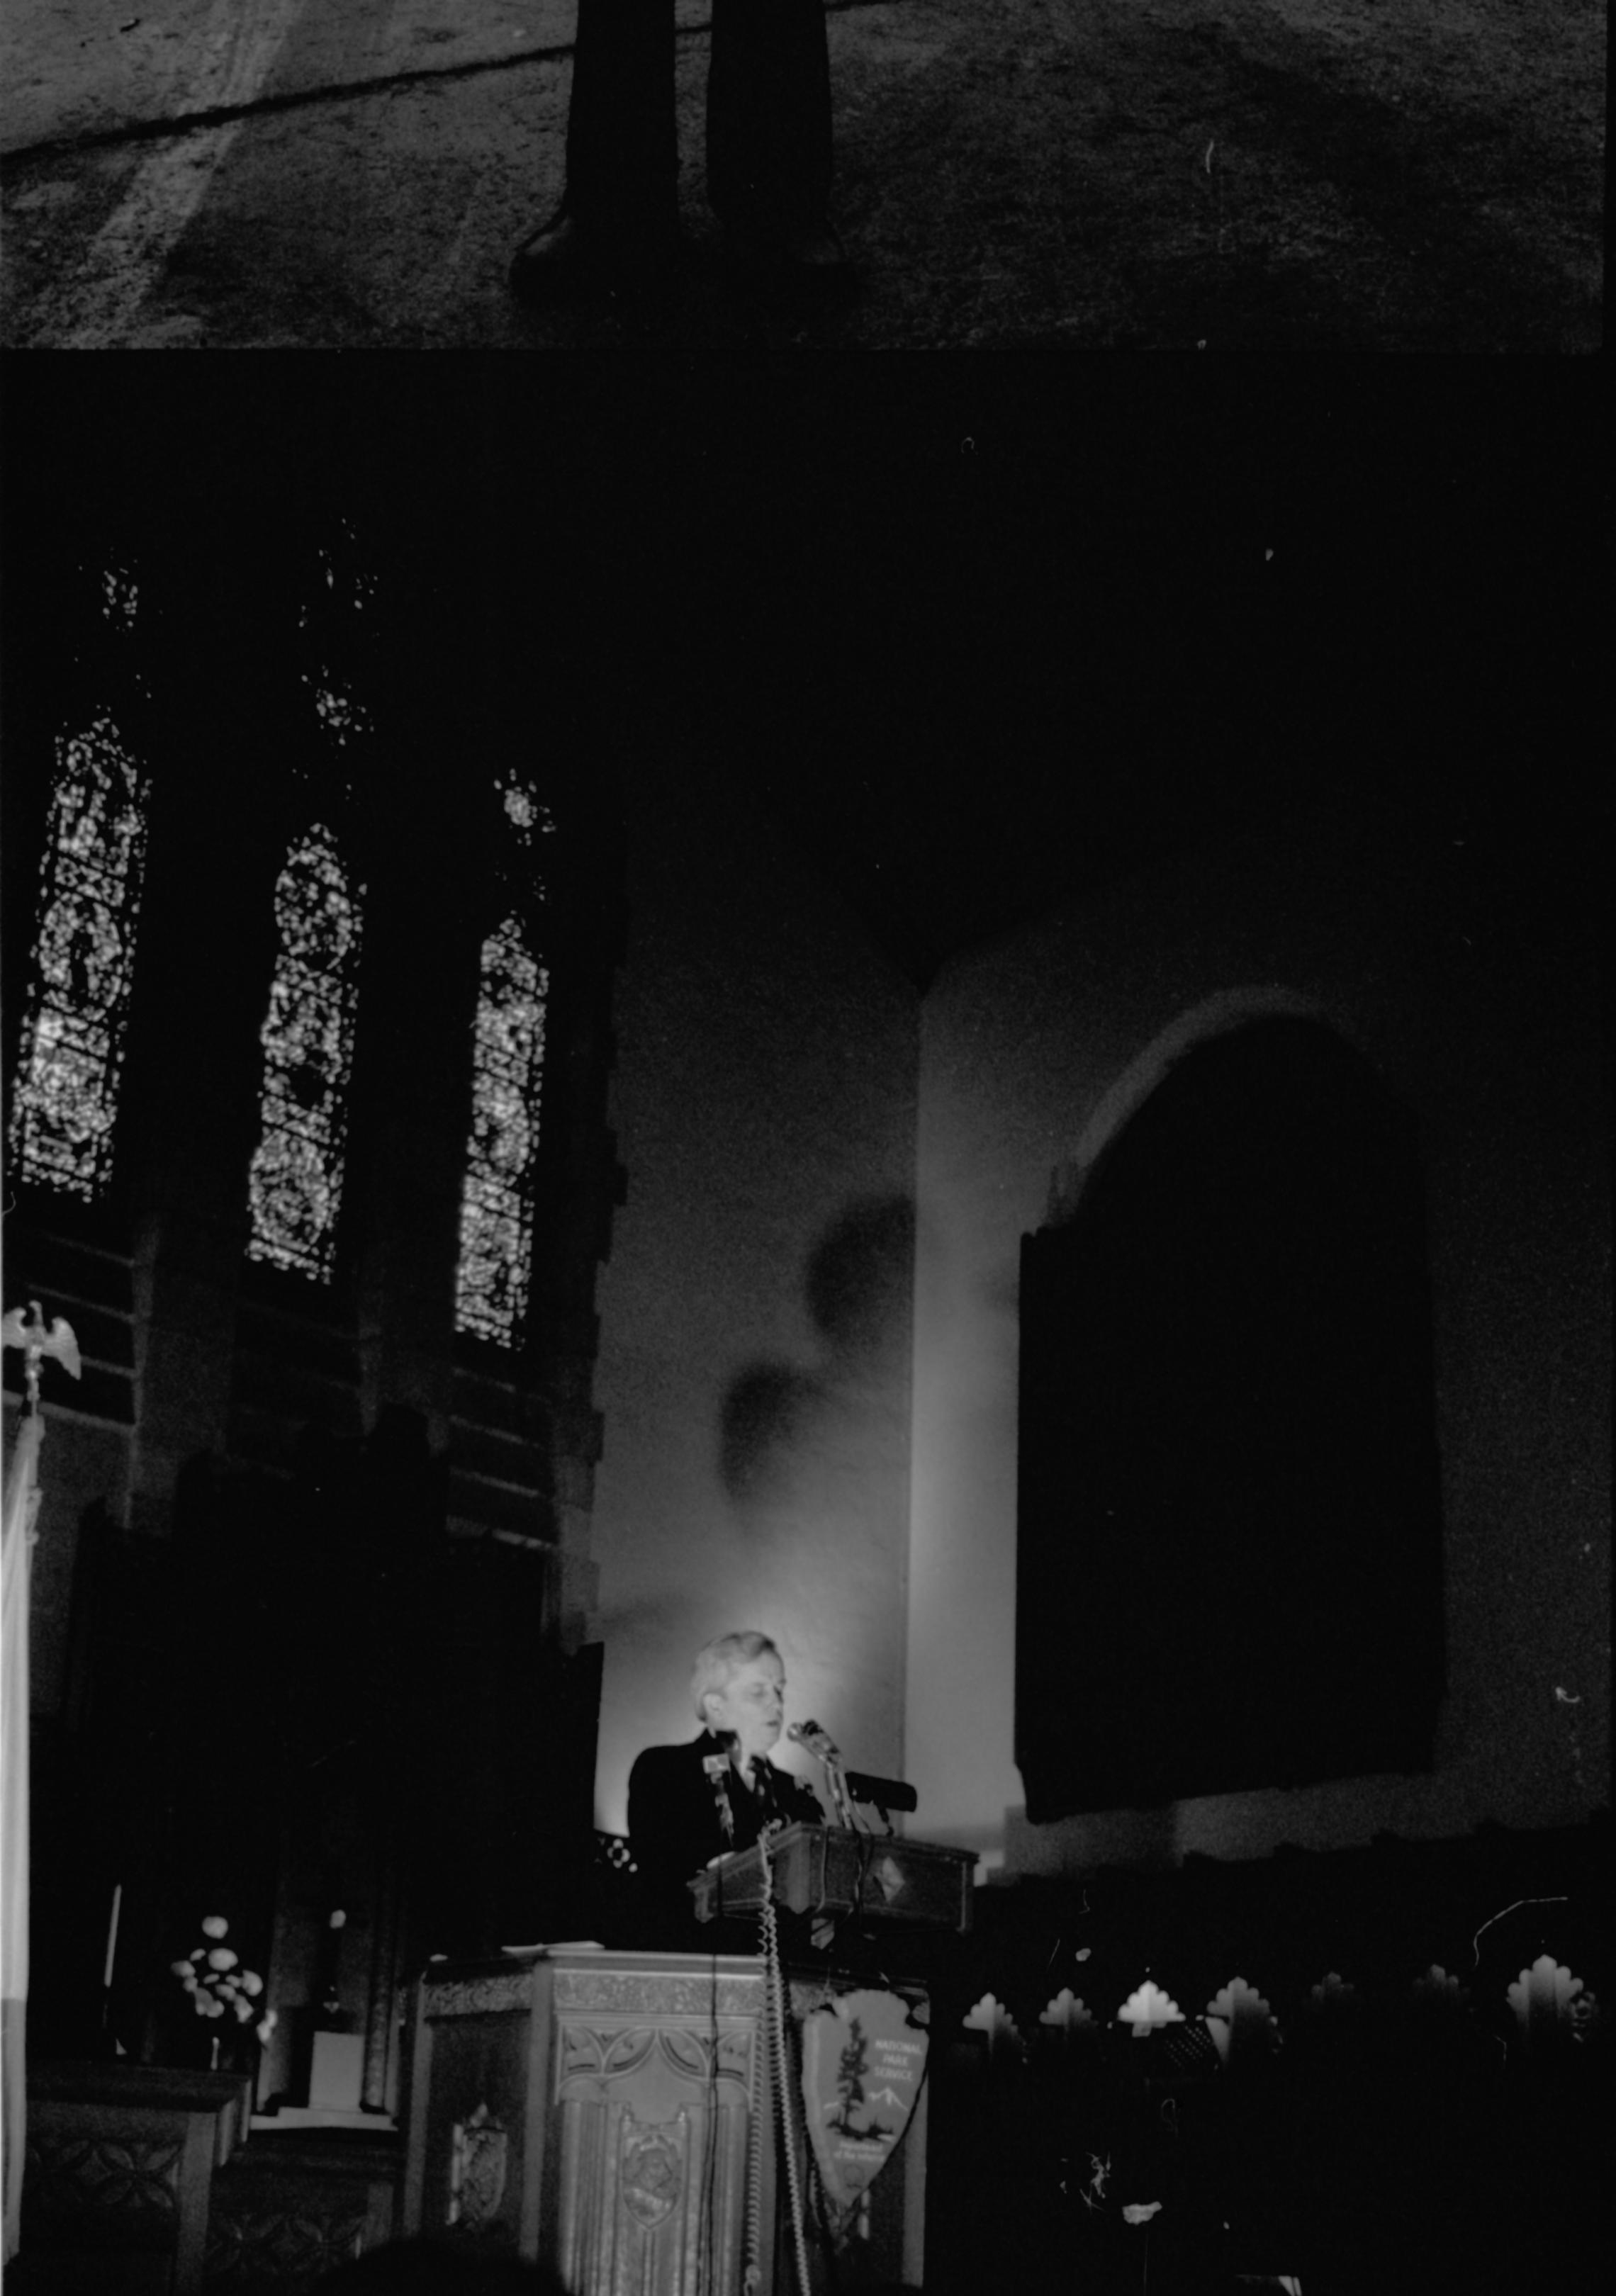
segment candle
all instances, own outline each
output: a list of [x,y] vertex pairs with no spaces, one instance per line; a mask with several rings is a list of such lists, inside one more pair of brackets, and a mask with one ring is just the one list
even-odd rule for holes
[[103,1988],[110,1988],[113,1973],[121,1898],[121,1883],[115,1884],[112,1897],[103,1980]]

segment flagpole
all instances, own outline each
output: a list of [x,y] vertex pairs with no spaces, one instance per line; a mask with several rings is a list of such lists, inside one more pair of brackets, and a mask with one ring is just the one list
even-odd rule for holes
[[79,1353],[70,1327],[58,1316],[46,1330],[37,1302],[29,1302],[31,1320],[26,1324],[20,1310],[8,1311],[0,1325],[4,1344],[21,1349],[25,1356],[24,1401],[17,1438],[4,1472],[3,1516],[0,1520],[0,1564],[3,1568],[3,1616],[0,1620],[0,2150],[4,2156],[4,2258],[9,2263],[19,2249],[26,2121],[25,2025],[29,1969],[29,1632],[31,1559],[40,1499],[38,1461],[45,1431],[39,1396],[40,1361],[46,1353],[59,1357],[74,1378],[79,1377]]

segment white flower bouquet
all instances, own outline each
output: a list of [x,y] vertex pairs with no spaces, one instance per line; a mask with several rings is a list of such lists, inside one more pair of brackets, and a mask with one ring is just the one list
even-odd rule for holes
[[[233,2016],[240,2026],[252,2023],[258,2042],[267,2044],[277,2022],[277,2012],[263,2001],[264,1983],[260,1974],[242,1965],[236,1952],[223,1942],[228,1933],[228,1921],[223,1916],[209,1915],[201,1921],[204,1941],[185,1958],[169,1964],[198,2016],[219,2021]],[[213,2054],[217,2063],[219,2042],[216,2036]]]

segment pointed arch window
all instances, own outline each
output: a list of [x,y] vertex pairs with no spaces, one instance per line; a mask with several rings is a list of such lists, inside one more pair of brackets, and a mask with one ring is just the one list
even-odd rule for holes
[[[37,932],[21,1030],[21,1048],[12,1111],[10,1148],[20,1179],[94,1202],[103,1197],[111,1178],[115,1128],[145,865],[150,777],[110,710],[103,709],[75,733],[57,737],[54,783],[47,814]],[[102,570],[100,616],[116,641],[134,632],[140,593],[134,571],[116,565]]]
[[265,1054],[260,1140],[250,1167],[249,1187],[251,1223],[248,1256],[324,1283],[332,1275],[345,1159],[348,1086],[351,1070],[365,888],[355,883],[331,828],[317,822],[291,845],[275,890],[279,948],[267,1013],[259,1036]]
[[[1429,1766],[1442,1681],[1441,1519],[1422,1161],[1414,1120],[1360,1051],[1320,1021],[1283,1013],[1246,1021],[1184,1052],[1093,1165],[1074,1206],[1024,1243],[1021,1270],[1018,1480],[1017,1751],[1030,1821]],[[1073,1620],[1095,1622],[1072,1665]]]
[[316,570],[297,615],[299,682],[307,688],[326,761],[373,730],[369,713],[357,692],[353,672],[366,629],[362,618],[374,607],[378,585],[374,575],[365,563],[355,529],[347,520],[339,518],[329,543],[317,551]]
[[371,733],[370,717],[340,662],[353,651],[354,619],[374,596],[374,580],[357,562],[352,530],[343,522],[331,546],[318,552],[317,577],[298,613],[299,676],[311,703],[310,740],[293,765],[294,778],[308,791],[312,819],[291,839],[274,890],[278,950],[260,1041],[264,1054],[259,1140],[249,1168],[250,1258],[324,1283],[333,1275],[346,1161],[349,1092],[356,1031],[365,896],[341,829],[353,802],[349,744]]
[[554,833],[554,821],[530,783],[512,776],[496,784],[504,823],[504,857],[498,874],[512,899],[511,909],[482,944],[473,1039],[472,1109],[462,1201],[455,1309],[456,1331],[508,1348],[518,1344],[529,1308],[550,971],[545,958],[542,927],[548,890],[539,863],[539,840]]

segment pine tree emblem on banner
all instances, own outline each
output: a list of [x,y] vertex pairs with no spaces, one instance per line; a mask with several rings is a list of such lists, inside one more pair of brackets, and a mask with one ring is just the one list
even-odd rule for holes
[[803,2027],[803,2093],[808,2132],[826,2194],[839,2211],[850,2209],[899,2145],[919,2095],[929,2040],[924,2028],[911,2022],[909,2005],[899,1995],[887,1991],[860,1990],[839,1995],[808,2014]]

